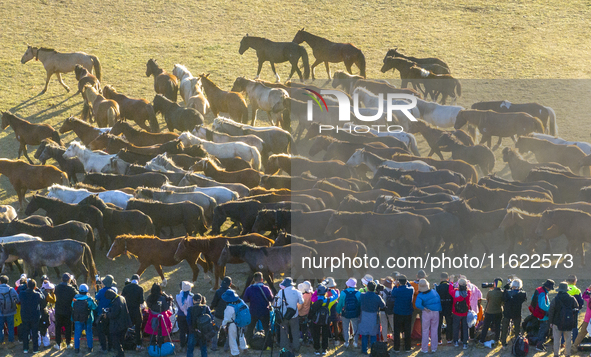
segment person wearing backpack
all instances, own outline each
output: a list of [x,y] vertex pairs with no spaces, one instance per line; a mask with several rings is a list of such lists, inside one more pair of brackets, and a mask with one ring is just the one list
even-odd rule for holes
[[591,285],[582,293],[582,297],[586,304],[586,310],[583,321],[581,325],[576,339],[572,346],[572,352],[577,352],[577,348],[583,340],[587,335],[587,329],[588,325],[591,320],[591,308],[590,304],[591,298]]
[[122,290],[121,294],[126,300],[130,317],[134,326],[136,350],[141,352],[142,348],[141,344],[142,338],[142,319],[141,306],[144,302],[144,289],[139,285],[140,275],[134,274],[131,278],[130,284],[125,285]]
[[329,307],[330,299],[326,296],[327,290],[326,286],[320,284],[317,289],[317,300],[312,305],[310,309],[309,315],[311,323],[310,326],[313,339],[313,345],[316,355],[326,355],[328,347],[328,341],[330,333],[330,311]]
[[40,306],[44,296],[37,288],[35,280],[32,279],[27,282],[26,287],[19,295],[19,299],[21,304],[21,324],[18,329],[22,329],[23,347],[24,354],[28,353],[29,344],[29,340],[31,337],[33,344],[33,353],[39,352],[38,337],[38,329],[41,316],[41,311]]
[[[223,326],[222,323],[224,317],[224,313],[226,306],[226,302],[221,298],[223,294],[231,287],[232,283],[231,277],[227,276],[223,278],[219,289],[217,289],[212,300],[210,307],[213,311],[216,328],[218,333],[214,337],[212,341],[212,351],[217,351],[217,348],[219,336],[219,332]],[[224,346],[224,350],[226,353],[229,349],[228,340],[226,337],[226,341]]]
[[303,343],[308,345],[309,341],[309,311],[311,307],[311,303],[312,289],[310,281],[305,281],[297,285],[298,290],[302,293],[303,303],[297,305],[298,309],[298,315],[300,330],[303,337]]
[[108,325],[108,321],[101,319],[100,316],[110,303],[110,300],[106,299],[105,296],[106,291],[111,290],[117,293],[116,283],[112,275],[106,275],[103,279],[99,279],[103,287],[96,292],[95,296],[95,300],[97,303],[97,311],[98,315],[97,322],[97,332],[102,352],[105,353],[112,350],[112,342],[109,334],[104,332],[107,328],[101,325],[105,324]]
[[435,288],[440,297],[441,304],[442,306],[442,310],[439,315],[438,335],[438,339],[439,343],[442,343],[443,322],[445,318],[446,330],[445,332],[447,344],[451,344],[453,337],[453,316],[452,312],[453,304],[453,299],[449,291],[449,286],[451,285],[449,281],[449,275],[446,271],[440,274],[440,282]]
[[500,335],[503,307],[503,292],[501,289],[503,286],[503,278],[496,278],[493,282],[493,288],[488,291],[486,298],[487,302],[483,326],[479,341],[476,347],[481,348],[485,347],[485,343],[488,331],[493,324],[494,326],[494,334],[495,338],[489,344],[487,341],[486,347],[492,348],[496,341],[500,341]]
[[[393,333],[393,329],[394,325],[393,320],[393,309],[389,309],[387,304],[385,308],[380,309],[379,314],[380,323],[381,327],[381,333],[382,341],[387,342],[388,338],[388,333]],[[386,303],[391,292],[394,285],[394,278],[389,276],[381,280],[381,284],[377,284],[376,290]]]
[[377,285],[375,281],[368,281],[366,287],[367,291],[360,294],[360,299],[361,313],[359,318],[358,333],[362,339],[362,344],[361,348],[362,354],[368,354],[368,349],[376,343],[380,328],[379,317],[378,313],[380,309],[385,307],[385,303],[378,293],[376,293],[376,289]]
[[[14,341],[14,316],[17,311],[17,304],[19,301],[19,297],[15,289],[8,285],[9,279],[5,274],[0,277],[0,326],[7,325],[8,335],[8,342],[12,344]],[[4,343],[4,333],[0,333],[0,344]]]
[[276,296],[274,306],[275,307],[276,319],[279,319],[280,333],[280,348],[289,349],[290,339],[289,333],[291,333],[292,339],[292,350],[296,355],[299,351],[300,347],[300,335],[298,313],[298,304],[303,304],[304,301],[302,293],[294,287],[293,281],[291,277],[286,277],[280,284],[281,289]]
[[557,294],[550,304],[547,314],[548,322],[552,327],[554,356],[559,356],[561,345],[561,339],[563,336],[566,344],[565,352],[566,356],[570,356],[572,337],[572,330],[578,324],[575,318],[575,313],[578,308],[578,303],[574,297],[568,294],[569,288],[567,282],[561,282],[557,290]]
[[176,304],[178,308],[177,317],[177,322],[179,329],[180,345],[181,349],[185,348],[187,344],[187,340],[189,329],[188,320],[186,316],[188,310],[193,304],[193,294],[191,291],[194,285],[188,281],[181,281],[181,291],[176,295],[175,300]]
[[442,308],[439,294],[437,293],[435,289],[431,289],[429,282],[425,279],[420,279],[418,285],[419,292],[414,306],[422,311],[421,315],[422,337],[421,351],[424,353],[429,353],[429,337],[431,342],[431,352],[434,353],[437,351],[438,343],[438,333],[439,315]]
[[92,327],[94,319],[93,313],[97,309],[97,305],[93,298],[88,295],[88,287],[86,284],[82,284],[79,289],[79,293],[74,298],[72,302],[72,320],[74,323],[74,343],[75,353],[80,353],[80,339],[83,330],[85,330],[87,342],[88,352],[92,352],[93,348],[93,336]]
[[271,302],[273,301],[273,294],[268,286],[263,283],[263,276],[261,272],[256,272],[254,275],[254,283],[245,290],[243,297],[244,302],[248,303],[251,316],[251,323],[246,327],[245,336],[248,345],[251,343],[257,322],[260,320],[264,330],[265,340],[269,335],[269,331]]
[[[345,341],[344,345],[346,349],[350,344],[350,340],[353,339],[353,344],[354,348],[357,348],[357,335],[359,319],[361,312],[360,298],[361,294],[356,288],[357,284],[357,280],[354,278],[350,278],[346,283],[347,288],[343,290],[340,294],[336,308],[336,311],[341,314],[343,330],[343,336]],[[352,334],[349,336],[349,326],[352,326]]]
[[200,346],[201,357],[207,357],[207,342],[215,335],[216,331],[214,327],[214,323],[213,316],[209,307],[205,303],[205,299],[200,293],[195,293],[192,297],[193,305],[188,308],[186,317],[189,327],[189,331],[187,345],[187,357],[193,357],[194,349],[198,342]]
[[549,321],[548,312],[550,305],[550,301],[548,295],[548,293],[554,289],[555,284],[553,280],[549,279],[534,291],[529,309],[533,316],[537,318],[540,323],[537,338],[536,351],[546,352],[545,344],[549,330]]
[[107,290],[105,293],[105,298],[111,301],[107,309],[107,314],[109,321],[109,330],[110,338],[114,352],[116,352],[116,357],[124,357],[123,343],[127,329],[132,325],[125,298],[119,295],[114,290]]
[[414,309],[413,303],[414,291],[413,287],[408,282],[406,276],[401,274],[397,278],[397,282],[390,295],[390,299],[393,303],[394,323],[394,351],[400,351],[401,337],[401,333],[404,333],[404,345],[406,353],[411,351],[411,333],[412,329],[411,322]]
[[56,298],[55,311],[55,318],[56,322],[55,327],[55,339],[56,343],[54,347],[57,351],[61,349],[62,335],[62,328],[65,328],[65,338],[66,348],[71,348],[72,324],[72,302],[78,291],[75,286],[71,282],[71,276],[68,272],[62,275],[62,282],[56,286],[55,291]]
[[520,334],[522,319],[521,312],[522,314],[522,305],[527,299],[527,293],[522,290],[523,282],[519,279],[513,279],[510,284],[510,289],[506,289],[503,293],[503,319],[501,325],[501,337],[500,342],[502,343],[503,349],[506,349],[510,323],[512,320],[514,328],[514,335],[517,336]]
[[224,311],[224,318],[221,325],[227,327],[227,333],[231,355],[236,356],[240,355],[240,350],[245,350],[248,348],[244,334],[244,328],[250,324],[250,313],[248,307],[231,288],[222,295],[222,299],[227,303],[226,307]]
[[458,281],[456,289],[451,283],[449,286],[449,292],[452,297],[453,328],[453,338],[455,347],[459,347],[460,327],[462,330],[462,335],[463,349],[468,349],[468,326],[467,317],[468,313],[471,309],[471,301],[470,303],[471,293],[467,286],[467,280],[461,277]]
[[[576,299],[578,304],[578,308],[576,312],[575,320],[578,322],[579,312],[583,307],[585,303],[584,299],[582,297],[582,293],[580,289],[576,285],[578,280],[576,275],[569,275],[566,280],[569,288],[568,294],[572,296]],[[578,325],[572,330],[572,341],[574,342],[578,335]],[[564,345],[564,340],[560,342]]]

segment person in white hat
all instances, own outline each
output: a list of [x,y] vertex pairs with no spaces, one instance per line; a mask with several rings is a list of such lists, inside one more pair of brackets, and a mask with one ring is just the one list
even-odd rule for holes
[[93,348],[93,338],[92,327],[94,319],[94,312],[97,308],[97,304],[92,297],[88,295],[88,287],[85,283],[79,286],[79,294],[76,295],[72,303],[72,319],[74,322],[74,345],[76,354],[80,352],[80,340],[83,330],[86,331],[86,336],[88,352],[92,352]]
[[283,318],[280,324],[280,348],[290,349],[289,346],[290,342],[289,333],[290,330],[293,337],[292,350],[296,355],[299,351],[300,345],[300,341],[299,337],[300,333],[299,326],[298,311],[297,306],[303,304],[303,297],[301,292],[295,288],[291,277],[286,277],[280,285],[281,290],[277,293],[274,305],[276,308],[276,314],[281,314]]
[[298,304],[298,317],[299,321],[300,331],[303,337],[303,343],[308,345],[309,341],[309,330],[308,317],[311,305],[312,289],[311,284],[308,280],[298,284],[298,290],[302,293],[303,301],[305,301],[301,304]]
[[[343,336],[345,341],[344,345],[346,349],[349,347],[351,337],[353,340],[353,345],[356,349],[358,346],[356,335],[358,330],[359,317],[361,313],[360,298],[361,293],[357,289],[357,280],[354,278],[349,278],[346,283],[347,288],[343,290],[340,294],[336,309],[337,313],[341,315],[343,330]],[[349,334],[349,326],[352,326],[352,335]]]
[[418,281],[418,293],[415,304],[415,307],[421,310],[422,337],[421,352],[425,353],[429,353],[429,338],[431,343],[431,352],[434,353],[437,351],[438,343],[438,335],[439,315],[442,309],[440,296],[435,289],[431,289],[429,282],[423,278]]
[[367,284],[372,281],[373,281],[373,276],[369,274],[366,274],[361,280],[363,287],[359,289],[360,293],[368,292],[367,291]]
[[177,294],[175,299],[178,307],[177,317],[177,321],[179,329],[180,341],[180,345],[181,349],[187,348],[186,347],[189,329],[186,317],[187,315],[187,311],[193,304],[193,295],[194,295],[191,291],[194,285],[188,281],[181,281],[181,291]]

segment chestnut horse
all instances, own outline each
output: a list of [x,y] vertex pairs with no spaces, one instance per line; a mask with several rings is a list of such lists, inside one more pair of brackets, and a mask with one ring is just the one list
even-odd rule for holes
[[246,102],[241,93],[230,91],[224,91],[209,79],[209,73],[203,73],[198,76],[201,80],[205,94],[210,105],[210,108],[214,116],[218,116],[220,112],[228,113],[231,119],[241,122],[245,124],[248,122],[248,111]]
[[[138,126],[147,131],[155,132],[155,133],[159,132],[159,125],[153,108],[149,101],[145,99],[133,98],[127,96],[116,92],[114,87],[108,85],[103,88],[103,94],[106,99],[111,99],[117,102],[119,106],[121,118],[133,120]],[[149,126],[145,124],[146,122],[150,125]]]
[[45,93],[47,89],[49,81],[52,75],[56,73],[59,83],[69,92],[69,87],[64,83],[61,77],[61,73],[66,73],[74,71],[76,65],[81,65],[90,72],[93,66],[98,80],[101,81],[101,66],[97,57],[93,55],[89,55],[83,52],[65,53],[56,52],[54,49],[33,47],[29,45],[26,51],[21,59],[21,63],[24,64],[34,58],[43,64],[47,74],[45,87],[41,92],[41,94]]
[[82,113],[82,117],[85,121],[88,117],[90,120],[90,107],[87,99],[83,91],[85,85],[89,84],[94,87],[98,91],[100,91],[100,83],[96,77],[87,69],[80,65],[76,65],[74,70],[76,78],[78,81],[78,92],[76,93],[81,93],[84,103]]
[[1,126],[3,130],[10,126],[15,133],[16,137],[20,144],[18,152],[18,159],[23,154],[32,165],[33,163],[28,155],[26,145],[40,145],[43,139],[50,138],[61,146],[62,144],[60,137],[57,131],[47,124],[34,124],[9,112],[2,112],[2,121]]
[[154,76],[154,89],[157,94],[162,94],[173,102],[177,102],[178,83],[178,79],[173,75],[167,72],[163,69],[158,66],[155,59],[150,59],[147,63],[146,76],[148,77],[152,75]]
[[329,63],[333,63],[344,62],[347,71],[352,75],[351,68],[354,63],[359,68],[361,77],[366,78],[366,62],[365,57],[360,49],[349,43],[336,43],[324,38],[310,34],[302,28],[296,34],[292,41],[298,44],[306,41],[311,48],[315,57],[315,61],[311,66],[312,79],[315,79],[314,74],[314,68],[324,61],[328,78],[331,79]]
[[99,128],[112,127],[117,119],[120,117],[120,111],[118,103],[112,99],[107,99],[94,88],[90,84],[86,84],[84,88],[84,94],[87,99],[92,111],[95,120]]
[[[215,274],[214,289],[219,289],[219,281],[225,274],[226,269],[225,265],[217,265],[222,251],[227,244],[240,244],[245,242],[262,247],[271,247],[274,243],[274,241],[259,234],[251,233],[252,234],[241,235],[233,237],[216,236],[210,237],[186,237],[180,241],[176,250],[174,256],[177,261],[184,259],[188,260],[192,257],[202,255],[209,266],[213,265]],[[239,264],[245,261],[238,259],[231,259],[226,263],[233,264]]]
[[422,68],[415,65],[409,69],[410,77],[415,79],[424,86],[425,99],[430,95],[433,101],[437,102],[440,93],[442,97],[441,104],[445,105],[447,97],[450,97],[456,99],[461,96],[461,82],[450,74],[437,74]]
[[516,112],[522,112],[527,113],[541,120],[544,125],[547,134],[554,136],[558,136],[558,129],[556,119],[556,115],[554,111],[551,107],[544,106],[537,103],[512,103],[507,100],[501,101],[491,101],[474,103],[471,107],[471,109],[486,110],[492,110],[499,113]]
[[139,146],[149,146],[157,144],[161,144],[178,139],[178,134],[172,132],[162,133],[151,133],[147,131],[135,129],[129,124],[124,121],[118,120],[111,129],[110,134],[115,135],[123,134],[129,143]]
[[197,280],[199,272],[196,262],[203,267],[205,274],[209,271],[208,265],[200,257],[198,252],[189,251],[184,255],[182,259],[177,259],[175,253],[180,242],[186,238],[182,237],[167,239],[161,239],[155,236],[141,235],[118,235],[112,244],[107,254],[107,258],[113,260],[117,257],[123,254],[134,256],[141,263],[136,273],[140,276],[149,266],[153,265],[162,280],[162,285],[166,286],[167,281],[162,270],[162,266],[168,267],[178,265],[182,260],[186,259],[193,273],[193,281]]
[[69,185],[67,174],[51,165],[30,165],[20,160],[16,160],[0,159],[0,174],[7,176],[17,194],[21,211],[23,208],[23,200],[25,200],[25,195],[28,190],[37,190],[46,188],[54,184],[61,184],[67,186]]
[[88,123],[73,116],[71,116],[64,120],[64,121],[60,129],[59,128],[59,133],[63,134],[73,130],[84,145],[87,145],[94,140],[102,133],[109,132],[109,128],[105,128],[101,129],[95,127]]

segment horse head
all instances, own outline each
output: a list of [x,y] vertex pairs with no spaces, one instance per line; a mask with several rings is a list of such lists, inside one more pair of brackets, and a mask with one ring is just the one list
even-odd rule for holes
[[240,55],[244,54],[244,52],[250,48],[249,44],[248,43],[248,39],[249,35],[247,33],[242,39],[240,43],[239,52]]
[[173,258],[174,258],[175,261],[179,262],[186,258],[187,251],[188,249],[186,243],[189,238],[188,234],[186,234],[186,236],[182,239],[178,245]]
[[228,242],[227,239],[224,247],[221,252],[218,260],[217,265],[222,267],[226,265],[230,259],[231,254],[230,251],[230,245],[229,240]]
[[149,59],[146,66],[146,77],[148,77],[153,74],[156,68],[158,68],[158,66],[155,59]]
[[2,130],[6,129],[10,124],[10,119],[11,113],[7,111],[2,111],[2,121],[1,126]]
[[234,92],[241,92],[245,91],[246,87],[246,80],[245,78],[241,76],[242,77],[237,77],[234,83],[233,84],[231,91]]
[[302,44],[300,43],[304,42],[304,33],[305,35],[304,26],[300,31],[299,29],[292,41],[293,42],[294,42],[298,44]]
[[118,236],[112,244],[106,256],[108,259],[113,260],[117,257],[123,254],[127,251],[127,244],[126,237],[124,236]]
[[34,49],[35,50],[38,48],[27,45],[27,49],[21,59],[21,63],[24,64],[26,63],[35,57]]

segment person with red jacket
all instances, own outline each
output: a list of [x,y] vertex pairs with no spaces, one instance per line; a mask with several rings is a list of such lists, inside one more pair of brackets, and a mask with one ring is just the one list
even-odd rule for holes
[[450,283],[449,288],[449,292],[453,300],[452,312],[453,316],[453,338],[455,347],[459,347],[460,326],[462,329],[463,350],[468,348],[468,328],[467,315],[471,308],[470,305],[470,292],[467,288],[467,283],[466,279],[459,279],[456,287]]

